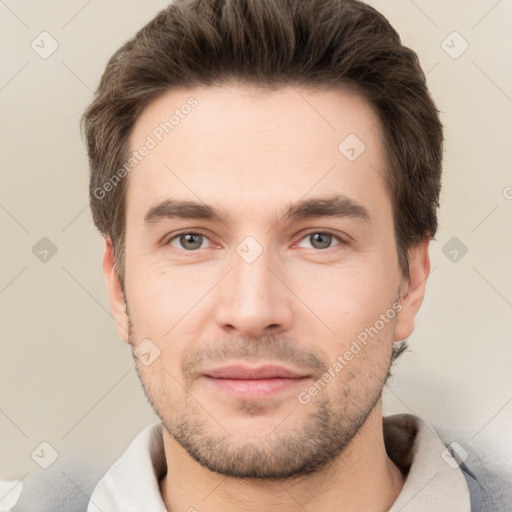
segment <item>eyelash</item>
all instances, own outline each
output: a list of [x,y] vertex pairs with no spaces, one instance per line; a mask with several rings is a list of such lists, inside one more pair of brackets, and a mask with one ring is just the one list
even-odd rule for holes
[[[299,242],[310,236],[314,234],[329,235],[338,240],[338,244],[328,247],[324,249],[319,249],[311,248],[318,252],[326,252],[330,249],[334,249],[336,247],[348,244],[347,240],[345,240],[339,235],[327,230],[313,230],[306,233],[300,238]],[[169,246],[173,240],[178,239],[180,236],[189,234],[198,235],[202,236],[211,242],[208,236],[199,230],[191,230],[187,231],[180,232],[167,239],[164,245]],[[174,249],[183,250],[184,252],[193,253],[197,252],[201,249],[187,250],[181,247],[181,249],[173,247]]]

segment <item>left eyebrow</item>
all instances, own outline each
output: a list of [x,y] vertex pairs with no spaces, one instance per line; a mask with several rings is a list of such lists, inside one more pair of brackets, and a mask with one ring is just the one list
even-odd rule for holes
[[350,198],[339,195],[325,198],[315,198],[304,200],[289,204],[285,209],[282,215],[283,221],[298,221],[321,217],[332,217],[336,218],[353,217],[360,219],[367,223],[372,223],[372,218],[367,208]]

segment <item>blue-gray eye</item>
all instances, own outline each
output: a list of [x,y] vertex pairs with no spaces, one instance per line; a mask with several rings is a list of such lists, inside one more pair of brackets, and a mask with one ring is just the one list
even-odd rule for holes
[[201,234],[197,233],[183,233],[178,235],[170,240],[169,244],[176,248],[176,245],[173,245],[173,241],[178,240],[181,247],[177,247],[178,249],[195,250],[201,248],[203,242],[205,237]]
[[326,249],[331,247],[331,243],[335,240],[340,241],[340,238],[330,233],[326,232],[312,232],[305,236],[302,240],[309,240],[314,249]]

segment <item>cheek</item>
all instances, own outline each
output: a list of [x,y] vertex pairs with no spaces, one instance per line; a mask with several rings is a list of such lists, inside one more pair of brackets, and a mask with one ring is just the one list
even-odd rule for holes
[[399,284],[398,276],[388,270],[382,263],[382,254],[366,255],[364,264],[349,264],[306,266],[294,268],[294,274],[289,276],[290,287],[307,307],[319,317],[334,332],[334,336],[342,343],[365,328],[373,325],[378,318],[390,308],[396,296]]
[[127,294],[130,298],[130,307],[132,315],[139,323],[162,335],[166,332],[187,313],[208,289],[209,280],[201,279],[199,274],[184,266],[165,270],[154,265],[150,264],[142,266],[142,270],[133,269],[129,276],[134,276],[134,279],[127,279]]
[[[165,271],[146,267],[144,271],[139,273],[137,279],[133,279],[127,286],[127,293],[134,338],[138,343],[147,337],[158,346],[160,353],[158,360],[149,367],[141,369],[150,383],[153,378],[166,383],[172,387],[176,383],[167,372],[180,381],[181,369],[180,364],[200,338],[211,312],[204,309],[208,302],[206,295],[214,282],[211,270],[203,280],[202,275],[184,267]],[[158,388],[158,381],[154,384]],[[137,275],[136,271],[131,275]]]

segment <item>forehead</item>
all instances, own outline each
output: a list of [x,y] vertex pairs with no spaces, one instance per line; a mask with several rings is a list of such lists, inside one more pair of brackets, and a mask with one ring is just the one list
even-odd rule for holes
[[127,211],[143,217],[146,211],[169,196],[206,202],[222,208],[227,205],[237,210],[238,217],[259,215],[281,205],[307,196],[338,193],[368,205],[369,209],[390,208],[383,177],[386,167],[382,130],[376,113],[366,101],[350,91],[303,89],[289,87],[270,91],[238,86],[217,86],[168,91],[148,105],[136,122],[130,138],[130,154],[138,153],[136,164],[128,175]]

